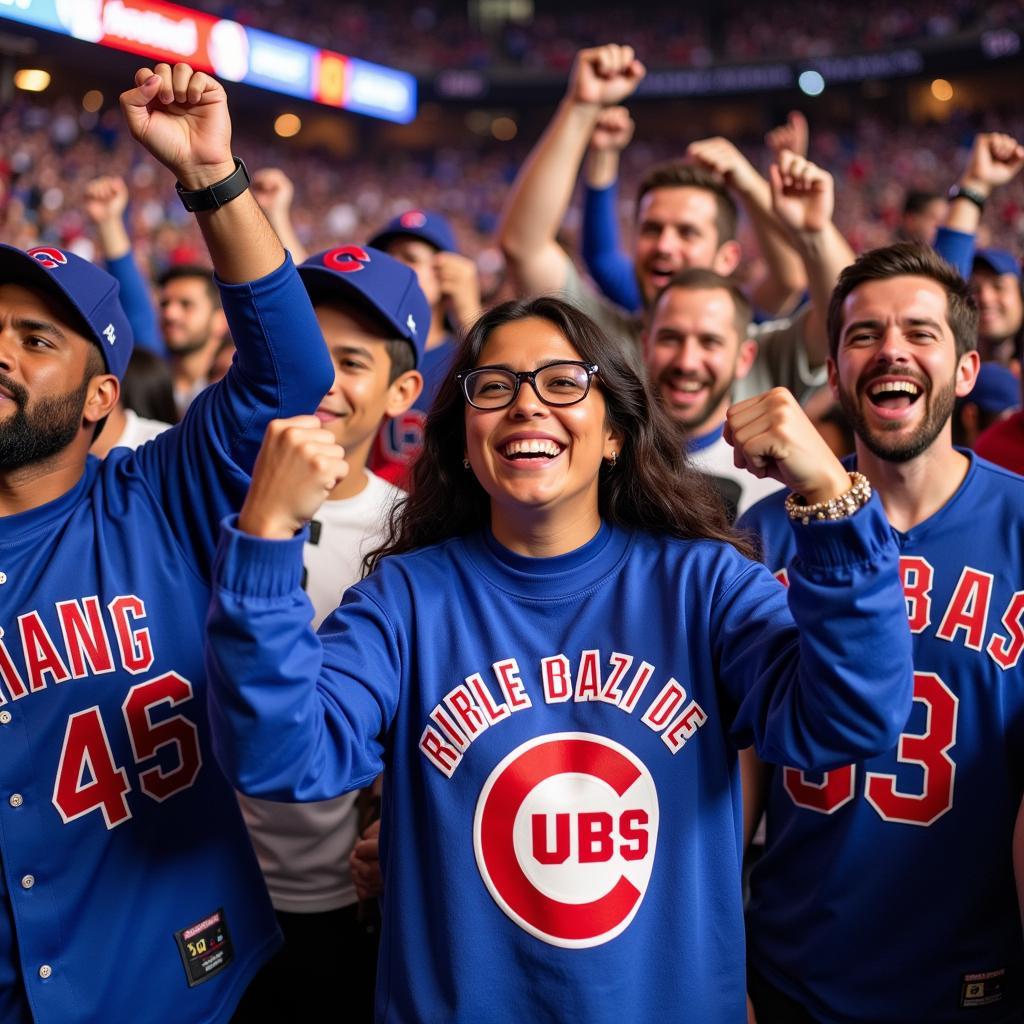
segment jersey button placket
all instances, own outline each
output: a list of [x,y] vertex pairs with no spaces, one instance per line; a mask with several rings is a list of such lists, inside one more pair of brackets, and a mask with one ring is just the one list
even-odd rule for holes
[[12,720],[12,716],[10,712],[6,710],[2,710],[4,711],[0,711],[0,725],[5,725],[9,724]]
[[23,889],[28,890],[34,886],[36,881],[34,876],[31,874],[27,874],[21,878],[21,885]]
[[9,803],[12,808],[17,808],[21,807],[24,801],[23,796],[19,793],[13,793],[9,798]]
[[48,964],[44,964],[39,967],[38,971],[39,977],[43,980],[50,978],[53,972],[52,967]]

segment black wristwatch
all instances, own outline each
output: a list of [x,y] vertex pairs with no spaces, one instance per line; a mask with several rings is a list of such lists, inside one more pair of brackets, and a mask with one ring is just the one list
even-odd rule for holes
[[950,202],[958,198],[965,198],[977,206],[979,210],[983,210],[987,197],[980,192],[969,187],[956,184],[949,189],[948,198]]
[[176,182],[175,188],[186,210],[190,212],[202,212],[217,209],[241,195],[250,185],[250,177],[244,162],[235,156],[235,170],[227,177],[205,188],[194,190],[186,190],[180,182]]

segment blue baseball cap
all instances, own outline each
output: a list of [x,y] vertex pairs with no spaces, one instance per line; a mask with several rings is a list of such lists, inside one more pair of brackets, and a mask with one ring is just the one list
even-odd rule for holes
[[413,346],[417,367],[421,364],[431,323],[431,310],[414,270],[371,246],[345,245],[327,250],[309,258],[298,267],[298,272],[310,293],[319,296],[337,289],[341,299],[355,299],[382,317],[401,339],[408,341]]
[[47,292],[67,302],[82,319],[85,335],[95,341],[101,352],[108,371],[122,379],[133,348],[133,335],[130,324],[119,300],[119,283],[109,273],[71,252],[51,246],[39,246],[25,251],[6,244],[0,244],[0,283],[20,284]]
[[998,275],[1013,274],[1019,281],[1021,277],[1021,265],[1017,258],[1008,251],[996,248],[982,248],[975,251],[972,270],[980,263],[992,270]]
[[380,249],[384,248],[396,237],[409,236],[423,240],[441,251],[458,252],[453,231],[447,219],[439,213],[414,209],[405,212],[394,218],[370,240],[370,245]]
[[984,411],[998,414],[1019,407],[1021,403],[1021,385],[1019,379],[1006,367],[990,361],[981,364],[974,388],[962,401],[975,404]]

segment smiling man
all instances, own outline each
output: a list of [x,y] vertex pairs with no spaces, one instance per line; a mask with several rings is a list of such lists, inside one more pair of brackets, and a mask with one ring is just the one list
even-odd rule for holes
[[757,343],[747,337],[751,316],[751,305],[733,281],[710,270],[688,269],[672,278],[652,306],[650,327],[645,337],[645,359],[649,377],[667,413],[687,432],[687,449],[695,464],[712,478],[733,518],[781,486],[771,478],[760,479],[734,463],[732,446],[724,439],[726,411],[732,402],[736,383],[747,377],[757,353]]
[[[896,748],[881,756],[823,774],[778,768],[770,776],[766,854],[754,869],[748,922],[752,996],[760,1024],[977,1020],[986,1023],[1019,1020],[1024,1002],[1024,955],[1011,860],[1011,836],[1024,785],[1024,480],[951,445],[951,415],[955,399],[971,392],[980,363],[976,349],[978,316],[964,280],[928,248],[907,242],[865,254],[841,275],[829,309],[830,384],[857,432],[854,465],[878,490],[901,551],[900,565],[915,650],[914,708]],[[771,496],[740,520],[761,535],[769,568],[784,578],[794,553],[781,499]]]

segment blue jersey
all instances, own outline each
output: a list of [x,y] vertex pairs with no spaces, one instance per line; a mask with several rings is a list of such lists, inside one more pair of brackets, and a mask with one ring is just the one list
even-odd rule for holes
[[[970,455],[971,463],[963,484],[941,510],[906,533],[894,531],[914,644],[915,685],[913,710],[896,749],[823,775],[784,768],[771,772],[766,852],[753,871],[748,930],[751,962],[764,978],[824,1022],[1018,1022],[1024,1009],[1024,955],[1011,860],[1011,838],[1024,780],[1024,479]],[[758,503],[740,522],[762,535],[768,568],[793,573],[798,569],[780,496]]]
[[53,502],[0,520],[0,776],[4,781],[0,811],[0,1020],[58,1024],[78,1021],[147,1022],[227,1020],[247,982],[279,942],[273,916],[233,793],[211,755],[202,654],[211,567],[220,518],[240,505],[268,420],[314,410],[334,375],[305,289],[289,262],[278,271],[249,285],[222,286],[225,310],[238,348],[237,362],[224,380],[198,397],[182,424],[133,452],[117,448],[102,462],[90,457],[78,484]]
[[406,412],[385,421],[378,432],[369,462],[374,472],[396,486],[405,486],[412,465],[422,449],[426,418],[442,383],[447,377],[459,348],[456,338],[448,335],[439,345],[424,351],[419,368],[424,380],[423,389],[412,406]]
[[793,614],[818,626],[799,637],[782,590],[764,569],[722,543],[674,540],[605,526],[583,548],[552,559],[521,558],[480,533],[384,561],[379,570],[347,591],[340,608],[313,634],[310,606],[300,587],[303,541],[262,541],[225,527],[210,621],[211,720],[218,757],[239,789],[274,798],[321,799],[364,784],[385,769],[381,858],[385,874],[384,925],[376,1013],[380,1021],[458,1022],[682,1020],[716,1024],[744,1019],[741,806],[737,749],[754,743],[765,757],[828,766],[891,743],[911,704],[910,647],[892,540],[878,503],[850,520],[799,528],[808,567],[789,590]]

